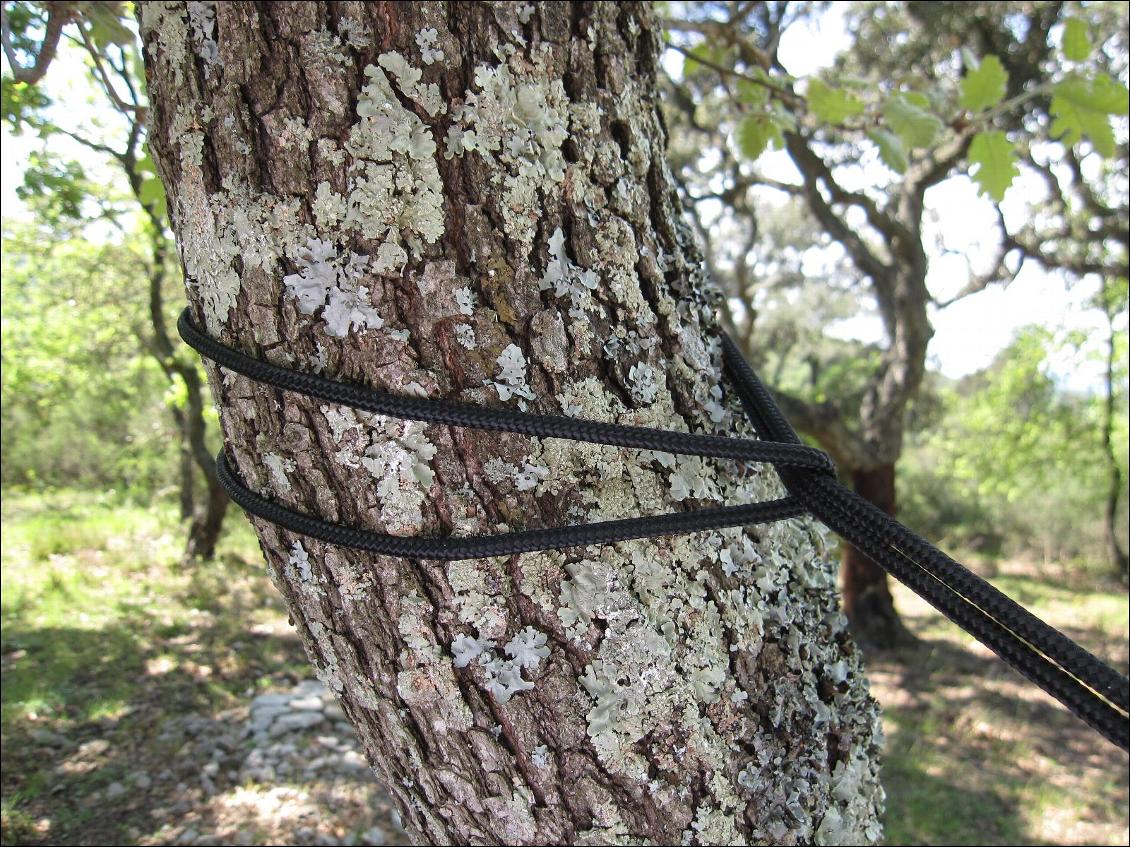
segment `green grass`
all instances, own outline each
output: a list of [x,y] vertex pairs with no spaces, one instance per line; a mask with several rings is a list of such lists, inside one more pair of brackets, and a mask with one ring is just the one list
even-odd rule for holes
[[[998,660],[905,589],[895,587],[896,603],[919,644],[896,651],[867,657],[873,692],[884,708],[884,727],[888,738],[883,774],[887,794],[886,833],[889,844],[1031,844],[1126,843],[1128,779],[1126,756],[1006,668]],[[1130,608],[1125,590],[1119,584],[1098,584],[1092,573],[1050,575],[1019,562],[1005,562],[991,578],[995,585],[1120,669],[1126,672]]]
[[145,626],[127,627],[115,625],[143,607],[151,614],[170,610],[170,598],[162,597],[146,574],[149,561],[175,558],[176,540],[170,533],[161,532],[152,517],[141,509],[89,503],[67,509],[65,503],[43,503],[43,512],[24,503],[10,510],[5,502],[0,614],[4,626],[0,642],[5,657],[19,657],[6,663],[1,720],[6,732],[12,720],[64,715],[71,720],[90,720],[120,711],[138,674],[145,646]]
[[[246,703],[248,691],[311,674],[296,639],[262,634],[255,626],[285,630],[285,614],[263,571],[260,554],[246,521],[233,511],[216,562],[181,567],[182,528],[168,506],[144,508],[79,492],[43,496],[5,496],[2,509],[2,738],[5,762],[0,825],[3,843],[122,843],[128,827],[155,834],[163,825],[148,818],[148,802],[131,806],[86,799],[135,767],[158,772],[179,750],[159,739],[162,723],[180,714],[211,713]],[[900,844],[1124,843],[1127,819],[1126,758],[1014,676],[912,594],[896,587],[896,601],[920,643],[899,653],[867,657],[874,692],[885,708],[886,841]],[[1097,586],[1092,575],[1046,574],[1010,563],[997,563],[993,580],[999,587],[1125,670],[1129,630],[1126,593],[1119,585]],[[48,751],[31,737],[40,729],[59,732],[73,741],[65,750]],[[111,752],[84,760],[75,750],[84,740],[111,739]]]
[[[158,749],[155,739],[162,721],[177,714],[210,713],[244,703],[247,689],[310,674],[297,640],[255,635],[256,623],[277,629],[286,616],[262,569],[261,556],[247,522],[234,511],[215,561],[182,566],[183,529],[169,507],[145,508],[71,491],[46,496],[6,495],[3,501],[2,575],[0,579],[0,652],[4,666],[0,726],[5,758],[2,819],[3,844],[65,839],[68,833],[101,833],[105,843],[120,843],[120,820],[107,810],[83,804],[83,798],[143,761],[176,754]],[[111,738],[114,751],[75,768],[68,765],[82,740]],[[56,753],[35,742],[36,732],[59,732],[74,743]],[[50,833],[39,831],[49,811]]]

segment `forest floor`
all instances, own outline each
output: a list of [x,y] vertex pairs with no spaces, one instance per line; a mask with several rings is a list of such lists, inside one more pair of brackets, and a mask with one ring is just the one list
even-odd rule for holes
[[[233,513],[217,562],[184,570],[177,565],[182,536],[171,515],[74,494],[36,497],[6,494],[2,505],[2,805],[2,844],[406,844],[386,796],[361,761],[352,732],[317,684],[260,563],[258,549],[245,521]],[[895,597],[917,642],[898,651],[868,657],[873,690],[885,710],[888,844],[1125,844],[1127,835],[1128,759],[1009,671],[907,591]],[[1126,590],[1117,585],[1078,584],[1013,562],[984,571],[998,586],[1126,672],[1130,631]]]
[[[905,587],[894,586],[895,604],[918,642],[897,650],[867,657],[873,695],[883,705],[887,743],[883,777],[887,793],[886,835],[888,844],[1127,844],[1129,818],[1130,774],[1127,755],[1064,710]],[[1130,662],[1130,605],[1124,585],[1089,574],[1063,574],[1023,562],[969,563],[997,587],[1125,674]]]

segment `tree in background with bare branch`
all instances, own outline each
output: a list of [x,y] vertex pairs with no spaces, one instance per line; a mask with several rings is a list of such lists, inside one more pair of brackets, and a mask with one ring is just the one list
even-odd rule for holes
[[[3,19],[3,51],[10,72],[3,77],[3,115],[16,132],[34,131],[45,142],[26,170],[20,196],[52,204],[64,215],[77,220],[90,213],[89,205],[99,206],[98,217],[124,228],[138,226],[148,247],[149,258],[145,270],[148,295],[147,323],[130,327],[182,398],[169,407],[180,436],[180,505],[182,517],[189,521],[185,555],[187,560],[213,557],[229,501],[216,473],[207,412],[210,402],[202,372],[195,359],[173,342],[169,329],[165,289],[179,281],[173,258],[163,191],[146,149],[148,108],[136,34],[127,18],[127,4],[116,2],[16,3],[0,3]],[[91,86],[100,94],[106,115],[90,126],[82,126],[62,103],[52,102],[40,85],[62,45],[64,49],[81,51]],[[125,204],[106,201],[103,189],[80,177],[83,168],[62,158],[53,140],[63,136],[101,158],[120,173],[128,192]]]
[[[873,304],[884,334],[873,359],[852,363],[853,379],[819,380],[820,351],[791,343],[782,352],[805,361],[813,378],[798,391],[777,391],[781,404],[798,426],[831,453],[860,494],[894,513],[896,466],[904,445],[907,417],[925,375],[933,313],[993,284],[1008,284],[1028,262],[1078,278],[1126,279],[1126,143],[1124,117],[1126,20],[1114,4],[1010,3],[854,3],[846,19],[852,45],[830,70],[801,81],[791,76],[779,58],[783,33],[821,13],[819,3],[668,3],[665,20],[671,45],[686,56],[683,74],[670,82],[669,110],[680,160],[679,177],[688,197],[711,222],[700,227],[715,276],[728,281],[732,321],[742,338],[753,332],[766,291],[850,284],[860,302]],[[970,269],[965,284],[941,294],[926,285],[935,239],[946,223],[935,219],[927,193],[956,176],[971,176],[993,211],[998,227],[989,262]],[[883,572],[850,546],[844,546],[842,578],[845,607],[859,636],[873,645],[891,644],[903,634]],[[810,223],[791,231],[792,254],[770,248],[758,239],[761,220],[780,211],[771,194],[779,194]],[[794,243],[806,226],[818,234],[805,245],[836,245],[821,279],[809,279],[810,253]],[[1021,174],[1045,182],[1046,196],[1021,209],[1005,191]],[[830,312],[798,313],[795,339],[807,333]],[[772,150],[783,151],[786,163],[762,155]]]

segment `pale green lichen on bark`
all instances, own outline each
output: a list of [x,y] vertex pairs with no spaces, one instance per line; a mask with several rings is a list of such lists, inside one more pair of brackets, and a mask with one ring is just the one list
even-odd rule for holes
[[[454,384],[429,345],[448,326],[466,376],[464,399],[497,404],[531,403],[575,417],[704,432],[750,431],[721,388],[710,291],[670,195],[653,92],[625,71],[654,30],[599,4],[578,40],[553,42],[537,26],[563,9],[499,3],[490,8],[508,42],[464,60],[441,6],[420,7],[396,45],[360,4],[343,4],[333,32],[320,21],[287,36],[300,48],[310,95],[320,107],[350,117],[328,137],[319,137],[317,110],[292,114],[293,98],[262,118],[277,156],[308,161],[311,178],[289,193],[248,180],[236,166],[214,185],[204,143],[222,126],[235,150],[253,156],[252,119],[237,96],[225,102],[225,67],[209,63],[211,32],[223,53],[222,7],[196,9],[196,24],[182,3],[146,3],[140,10],[151,58],[182,95],[166,128],[180,168],[173,206],[182,258],[208,331],[219,334],[245,300],[270,313],[285,303],[287,324],[252,331],[269,358],[327,370],[355,343],[381,364],[374,372],[394,390],[438,396]],[[521,842],[567,832],[576,843],[646,843],[643,803],[688,843],[838,842],[878,838],[877,728],[856,656],[844,656],[831,567],[814,524],[796,520],[765,527],[443,565],[415,574],[376,559],[370,568],[332,547],[279,534],[273,576],[288,599],[321,677],[355,707],[381,745],[402,751],[387,771],[420,775],[390,787],[415,824],[437,841],[451,831],[453,817],[472,809],[483,836]],[[689,500],[702,504],[770,499],[782,489],[769,469],[545,439],[461,441],[456,459],[450,434],[329,405],[294,417],[256,442],[251,483],[282,499],[305,495],[331,520],[340,507],[330,486],[305,485],[311,472],[356,483],[352,514],[384,531],[415,534],[435,525],[432,500],[445,504],[444,525],[457,536],[517,528],[548,502],[555,517],[582,522],[665,512]],[[347,622],[385,613],[395,686],[370,674],[385,645],[352,644]],[[583,808],[565,813],[552,780],[569,757],[586,762],[568,788]],[[266,415],[251,386],[229,385],[228,418]],[[461,166],[483,183],[479,203],[469,203],[441,177]],[[544,738],[534,717],[549,703],[580,718]],[[561,77],[572,67],[602,67],[600,82],[568,89]],[[429,748],[407,726],[413,720],[447,740]],[[596,16],[603,33],[626,46],[619,56],[602,55]],[[299,308],[304,287],[326,281],[323,299]],[[306,333],[314,353],[291,352],[285,342]],[[458,86],[437,83],[462,61]],[[406,314],[413,333],[392,324]],[[208,66],[198,81],[193,55]]]

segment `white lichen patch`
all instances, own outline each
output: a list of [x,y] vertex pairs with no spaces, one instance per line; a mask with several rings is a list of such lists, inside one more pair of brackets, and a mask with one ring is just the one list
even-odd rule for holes
[[461,560],[447,563],[445,570],[448,581],[455,598],[455,605],[461,621],[473,627],[484,642],[489,640],[492,645],[502,638],[508,626],[509,618],[505,597],[510,588],[509,580],[493,566],[491,560]]
[[512,661],[503,659],[488,652],[479,658],[486,681],[486,689],[499,704],[507,704],[516,693],[533,689],[533,683],[523,679],[520,668]]
[[299,579],[303,582],[308,582],[311,578],[312,572],[308,553],[301,542],[297,540],[293,542],[290,552],[288,562],[295,570]]
[[196,0],[191,0],[186,4],[187,8],[192,38],[196,50],[202,61],[206,80],[210,79],[220,61],[219,49],[215,39],[215,3]]
[[723,497],[717,483],[717,475],[708,463],[699,456],[677,456],[675,468],[670,476],[670,497],[678,502],[687,499],[708,499],[721,501]]
[[[446,111],[446,107],[437,84],[431,83],[425,84],[421,82],[422,73],[419,69],[412,67],[402,55],[396,52],[387,52],[378,57],[378,64],[385,70],[393,75],[402,93],[422,106],[429,116],[434,117]],[[434,153],[434,144],[431,151]]]
[[586,320],[586,311],[596,311],[597,307],[591,293],[599,287],[599,277],[594,271],[575,266],[566,255],[562,230],[558,227],[550,237],[548,245],[550,260],[540,282],[540,290],[553,292],[555,297],[568,300],[570,304],[569,315],[579,321]]
[[621,325],[616,325],[610,329],[610,336],[603,346],[603,351],[608,358],[614,360],[623,357],[639,357],[651,350],[658,344],[658,338],[654,335],[641,336],[636,330],[627,328]]
[[546,646],[548,637],[531,626],[527,626],[510,640],[504,647],[507,654],[518,667],[534,669],[550,654],[550,649]]
[[453,663],[456,668],[464,668],[476,660],[484,651],[493,647],[495,642],[489,640],[481,641],[473,637],[461,634],[454,639],[451,645],[453,656]]
[[433,27],[427,27],[421,29],[415,36],[416,43],[420,50],[422,60],[427,66],[444,59],[444,51],[438,48],[438,31]]
[[229,226],[232,217],[223,214],[226,210],[222,201],[214,201],[206,191],[202,166],[204,135],[198,132],[185,132],[181,137],[180,159],[182,182],[177,200],[182,224],[178,245],[185,268],[186,284],[196,290],[204,316],[206,330],[217,336],[235,302],[241,287],[240,277],[233,267],[234,259],[240,255],[239,243]]
[[339,20],[337,28],[340,39],[353,50],[358,51],[365,49],[370,45],[371,40],[365,24],[351,17],[345,16]]
[[272,452],[263,453],[262,461],[270,473],[276,493],[288,493],[293,489],[288,475],[295,470],[297,464],[291,459],[282,457]]
[[[426,498],[426,491],[434,482],[434,473],[429,465],[436,452],[436,447],[425,437],[422,424],[409,421],[386,424],[387,439],[370,444],[361,460],[361,464],[379,480],[376,491],[382,507],[382,521],[391,526],[418,528],[422,522],[422,506]],[[387,431],[390,426],[401,431],[397,435]]]
[[317,142],[317,147],[319,156],[325,159],[329,164],[341,167],[345,162],[345,153],[334,139],[326,138],[320,138]]
[[650,404],[654,402],[659,392],[660,387],[658,383],[656,370],[649,364],[645,362],[640,362],[631,366],[629,372],[629,386],[633,397],[638,401],[645,404]]
[[476,302],[474,293],[467,287],[463,287],[454,290],[453,295],[459,315],[472,316]]
[[[356,231],[367,239],[379,242],[374,272],[398,275],[410,252],[419,257],[423,243],[435,243],[443,233],[443,188],[434,157],[436,149],[433,133],[412,110],[405,109],[382,68],[391,68],[399,88],[411,97],[423,97],[425,108],[434,107],[431,88],[419,84],[419,73],[398,54],[385,53],[378,60],[382,66],[368,65],[364,72],[369,81],[363,88],[356,104],[359,121],[352,128],[345,149],[349,156],[344,216],[340,224],[348,231]],[[340,210],[336,199],[327,195],[325,205],[328,215],[337,216]]]
[[457,636],[452,643],[453,665],[457,668],[464,668],[473,664],[479,668],[485,688],[499,704],[507,704],[515,694],[533,689],[534,683],[522,677],[523,669],[534,671],[550,653],[546,635],[528,625],[504,646],[506,658],[498,654],[495,641],[487,639],[483,640],[464,635]]
[[456,324],[454,328],[455,337],[458,343],[467,350],[472,350],[477,348],[477,341],[474,329],[472,326],[465,324]]
[[333,66],[343,71],[348,67],[352,72],[352,64],[345,48],[345,44],[341,38],[324,27],[319,27],[306,33],[304,37],[306,51],[318,65]]
[[527,364],[523,351],[516,344],[509,344],[496,360],[498,369],[494,381],[485,383],[493,386],[497,392],[500,400],[506,401],[518,396],[518,405],[523,411],[528,408],[526,401],[533,399],[532,389],[528,385],[526,372]]
[[518,491],[534,490],[540,483],[549,478],[550,472],[548,467],[531,463],[527,461],[522,470],[518,471],[515,477],[515,486]]
[[564,415],[604,422],[614,422],[625,409],[619,400],[607,391],[599,380],[591,377],[567,384],[562,392],[555,398],[560,402]]
[[560,147],[567,136],[568,102],[561,79],[546,79],[539,69],[514,71],[507,63],[494,68],[483,63],[474,70],[475,91],[466,91],[462,105],[452,110],[454,121],[447,134],[445,157],[476,153],[492,165],[490,178],[501,193],[499,207],[506,221],[508,235],[526,245],[532,244],[545,194],[564,179],[565,160]]
[[713,385],[706,394],[706,396],[698,398],[712,423],[721,424],[725,422],[729,413],[723,403],[723,392],[720,385]]
[[142,30],[153,35],[153,42],[147,46],[146,51],[153,62],[164,61],[171,70],[174,81],[178,88],[182,85],[187,58],[189,28],[185,20],[182,7],[172,3],[150,3],[141,5],[138,10]]
[[318,184],[315,193],[315,197],[312,207],[316,223],[321,230],[330,230],[337,226],[345,217],[347,212],[347,205],[344,197],[333,191],[332,187],[327,181],[323,181]]
[[495,484],[499,484],[515,476],[518,470],[516,466],[498,457],[492,457],[483,464],[483,468],[484,474],[488,480]]
[[422,509],[428,491],[435,479],[431,465],[438,448],[426,437],[426,427],[423,423],[397,419],[324,405],[322,411],[339,448],[334,454],[334,460],[349,468],[364,468],[374,477],[381,519],[390,533],[408,534],[419,529],[423,521]]
[[311,316],[321,308],[326,333],[338,337],[345,337],[351,330],[380,329],[384,322],[372,304],[368,287],[359,284],[364,279],[369,266],[369,258],[352,252],[340,255],[331,243],[318,239],[310,239],[294,258],[299,269],[298,273],[286,275],[283,280],[286,291],[295,300],[298,311]]
[[545,612],[556,614],[558,606],[558,587],[564,574],[564,564],[566,557],[564,553],[552,550],[535,553],[525,554],[520,558],[521,578],[519,590]]

